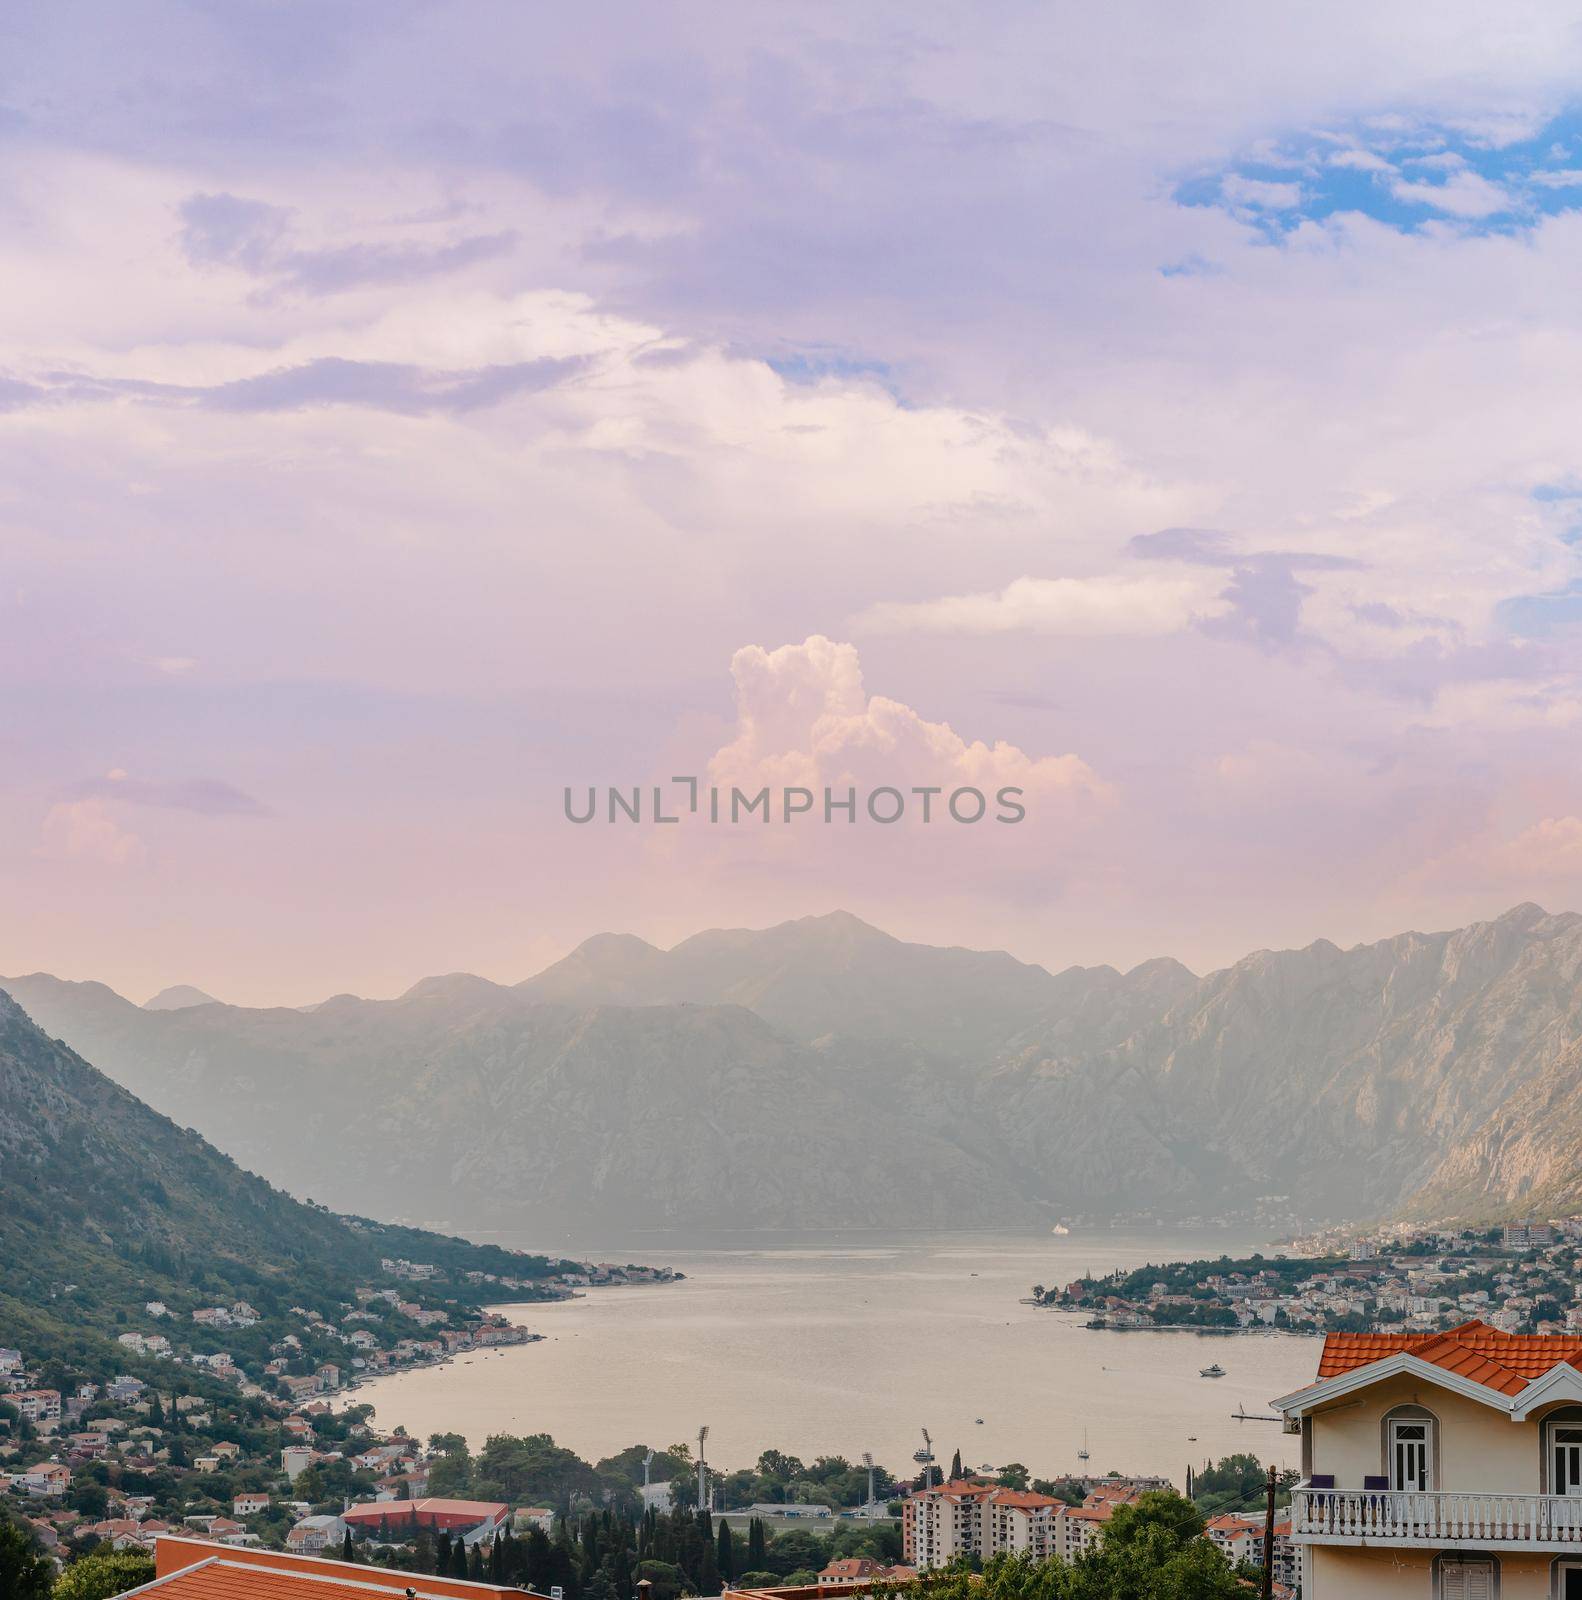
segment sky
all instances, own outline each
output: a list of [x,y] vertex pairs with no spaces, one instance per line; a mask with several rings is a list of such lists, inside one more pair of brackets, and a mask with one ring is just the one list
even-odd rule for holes
[[[1563,5],[743,5],[23,0],[0,17],[0,968],[103,980],[136,999],[179,982],[249,1005],[395,993],[437,971],[520,979],[605,929],[670,943],[705,926],[760,926],[841,907],[908,939],[1005,949],[1055,967],[1173,955],[1205,971],[1254,949],[1456,926],[1524,901],[1582,907],[1582,443],[1575,402],[1582,318],[1582,26]],[[567,821],[565,797],[687,776],[729,788],[1020,787],[1022,821],[644,823]]]

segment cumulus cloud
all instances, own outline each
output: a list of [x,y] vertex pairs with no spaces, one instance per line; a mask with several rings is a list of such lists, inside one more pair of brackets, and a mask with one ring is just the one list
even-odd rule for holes
[[45,816],[35,855],[44,860],[65,862],[84,861],[115,868],[137,865],[146,859],[147,847],[138,836],[122,828],[101,799],[84,799],[54,804]]
[[1328,164],[1334,167],[1367,172],[1382,173],[1395,171],[1393,164],[1375,152],[1361,148],[1346,148],[1335,151],[1327,157]]
[[1458,218],[1479,219],[1510,210],[1513,204],[1512,197],[1506,189],[1473,171],[1454,171],[1442,182],[1396,180],[1390,184],[1391,192],[1398,200],[1427,207]]
[[1303,194],[1300,183],[1260,180],[1232,173],[1224,179],[1221,189],[1222,195],[1229,204],[1265,210],[1290,210],[1302,204]]
[[816,634],[797,644],[768,649],[752,644],[737,651],[731,662],[736,711],[735,736],[712,757],[708,771],[713,782],[740,786],[795,785],[819,789],[826,785],[859,787],[933,785],[948,791],[960,786],[973,786],[990,796],[1002,786],[1018,786],[1034,799],[1065,804],[1103,802],[1111,791],[1077,755],[1035,756],[1005,741],[967,740],[946,723],[929,721],[908,705],[866,692],[857,648]]
[[1216,612],[1216,585],[1199,577],[1137,577],[1104,575],[1079,578],[1019,577],[1001,590],[952,596],[920,602],[878,602],[853,619],[852,627],[859,632],[973,634],[1028,632],[1080,637],[1164,634],[1179,631]]

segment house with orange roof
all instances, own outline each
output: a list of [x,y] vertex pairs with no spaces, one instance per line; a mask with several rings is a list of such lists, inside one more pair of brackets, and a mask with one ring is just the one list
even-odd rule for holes
[[1439,1333],[1332,1333],[1326,1338],[1314,1383],[1273,1402],[1290,1432],[1300,1434],[1303,1477],[1292,1495],[1290,1540],[1297,1551],[1303,1600],[1405,1600],[1582,1600],[1582,1336],[1508,1333],[1476,1319]]
[[1261,1565],[1264,1528],[1263,1519],[1234,1513],[1222,1513],[1208,1519],[1203,1533],[1226,1557],[1233,1565],[1245,1561]]

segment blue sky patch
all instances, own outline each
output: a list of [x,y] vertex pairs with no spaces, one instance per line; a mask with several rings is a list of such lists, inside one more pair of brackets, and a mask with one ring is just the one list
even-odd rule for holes
[[1190,175],[1177,184],[1172,196],[1180,205],[1221,209],[1276,242],[1304,224],[1347,213],[1362,214],[1407,234],[1433,227],[1475,236],[1523,231],[1549,216],[1582,208],[1582,112],[1568,110],[1537,129],[1487,129],[1384,116],[1270,140],[1226,167]]

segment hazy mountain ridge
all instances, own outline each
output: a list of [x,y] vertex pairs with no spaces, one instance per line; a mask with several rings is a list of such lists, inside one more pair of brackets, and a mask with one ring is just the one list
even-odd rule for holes
[[[935,1063],[915,1052],[892,1060],[882,1084],[850,1069],[849,1057],[801,1045],[740,1006],[559,1006],[498,985],[441,990],[422,983],[395,1002],[339,997],[308,1012],[215,1006],[149,1014],[102,988],[37,977],[3,981],[46,1028],[70,1034],[140,1095],[294,1191],[336,1205],[489,1229],[607,1224],[688,1225],[713,1216],[741,1226],[795,1226],[807,1219],[939,1225],[960,1211],[994,1205],[1013,1218],[1032,1220],[1035,1209],[989,1162],[933,1132],[926,1116],[899,1116],[890,1096],[896,1081]],[[925,1161],[934,1175],[927,1187],[912,1183],[909,1163]]]
[[296,1191],[464,1227],[523,1228],[643,1221],[655,1227],[997,1224],[1060,1214],[1151,1210],[1213,1214],[1280,1193],[1308,1216],[1415,1210],[1488,1214],[1582,1191],[1582,1007],[1582,917],[1520,906],[1492,922],[1343,949],[1321,940],[1301,950],[1261,951],[1200,979],[1170,960],[1051,973],[1006,955],[906,944],[841,913],[754,931],[705,932],[665,952],[630,936],[602,935],[515,988],[461,973],[422,981],[392,1002],[339,996],[307,1011],[210,1005],[150,1013],[98,986],[36,976],[0,984],[118,1080]]
[[354,1284],[382,1278],[381,1257],[407,1255],[458,1267],[541,1277],[550,1263],[372,1222],[351,1223],[293,1198],[245,1169],[196,1133],[159,1114],[39,1028],[9,996],[0,993],[0,1262],[0,1321],[13,1330],[52,1339],[111,1334],[124,1324],[126,1305],[164,1296],[179,1305],[197,1289],[229,1303],[243,1293],[265,1306],[280,1298],[281,1309],[310,1285],[336,1302],[350,1299]]

